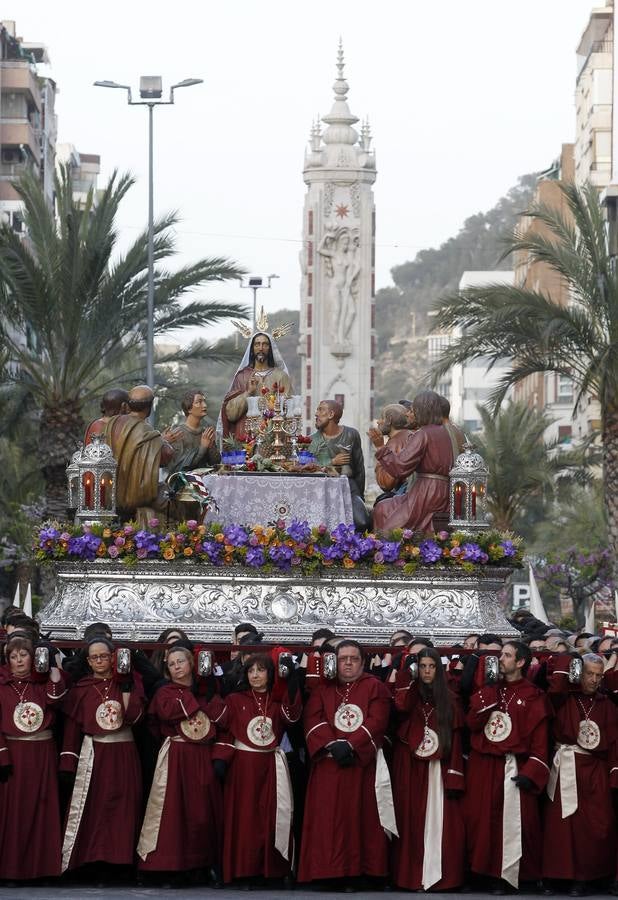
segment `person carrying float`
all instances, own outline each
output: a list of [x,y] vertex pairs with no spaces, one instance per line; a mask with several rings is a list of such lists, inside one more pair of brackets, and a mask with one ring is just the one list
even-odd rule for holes
[[[584,896],[590,881],[614,876],[616,864],[616,835],[611,788],[618,788],[618,712],[608,696],[601,691],[605,662],[602,657],[588,653],[581,659],[564,653],[549,658],[549,696],[555,715],[552,724],[554,752],[547,792],[550,801],[545,806],[543,841],[543,879],[567,879],[572,882],[570,892],[571,896]],[[607,674],[609,684],[616,675],[613,671]]]
[[[6,645],[7,665],[0,670],[0,879],[27,880],[60,875],[61,864],[61,828],[58,793],[56,745],[52,733],[56,711],[67,691],[55,662],[54,650],[47,645],[33,647],[32,642],[22,636],[14,636]],[[47,654],[47,660],[39,668],[48,670],[48,674],[38,674],[34,667],[35,652],[38,656]]]
[[461,736],[464,720],[460,704],[449,690],[440,655],[434,648],[429,647],[403,657],[403,666],[397,673],[394,698],[399,717],[393,753],[393,792],[399,836],[393,843],[392,877],[394,885],[409,890],[450,890],[463,885],[465,869],[465,839],[461,800],[464,789],[464,767]]
[[363,876],[384,880],[388,871],[388,836],[397,835],[389,772],[383,754],[382,745],[389,720],[391,697],[389,689],[377,679],[363,672],[363,650],[358,642],[346,639],[339,643],[337,649],[337,679],[331,682],[321,682],[312,688],[306,704],[304,718],[305,737],[312,763],[306,799],[298,880],[304,882],[340,879],[356,879]]
[[542,842],[539,797],[548,782],[549,770],[547,762],[549,705],[545,694],[524,677],[532,657],[529,647],[519,641],[506,641],[503,646],[499,661],[499,676],[492,666],[497,657],[484,656],[479,659],[477,675],[484,683],[471,697],[467,723],[471,733],[471,747],[466,778],[465,810],[470,867],[472,872],[491,877],[494,893],[505,893],[512,888],[518,888],[520,881],[535,882],[540,878]]
[[268,879],[284,879],[290,875],[293,861],[293,796],[286,754],[280,745],[287,727],[300,719],[302,708],[297,676],[291,656],[278,647],[270,653],[251,654],[243,663],[243,677],[238,691],[227,695],[228,719],[228,733],[217,742],[214,753],[221,775],[224,779],[224,827],[223,872],[225,882],[239,881],[250,885]]
[[62,855],[62,872],[86,865],[102,863],[118,866],[133,865],[141,810],[142,781],[139,759],[131,727],[143,717],[145,702],[140,675],[130,672],[130,652],[124,648],[117,651],[112,643],[102,635],[96,635],[89,641],[86,658],[90,671],[72,687],[64,703],[65,722],[63,747],[60,757],[60,773],[74,782],[65,827]]

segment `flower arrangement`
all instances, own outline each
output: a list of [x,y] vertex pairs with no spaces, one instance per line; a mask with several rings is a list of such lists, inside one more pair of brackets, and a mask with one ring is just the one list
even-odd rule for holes
[[150,519],[148,529],[140,529],[133,523],[112,527],[97,524],[72,526],[46,522],[35,535],[34,552],[36,561],[113,559],[130,564],[143,560],[186,560],[212,566],[237,566],[255,570],[288,572],[297,569],[306,574],[318,574],[325,569],[359,569],[379,575],[397,571],[410,576],[420,567],[458,569],[468,574],[487,566],[521,566],[523,554],[522,539],[512,534],[493,531],[477,534],[439,532],[419,540],[411,530],[399,529],[384,537],[356,531],[353,525],[341,524],[331,531],[324,525],[311,528],[307,522],[294,520],[287,525],[283,520],[266,526],[203,524],[190,520],[167,532],[157,519]]

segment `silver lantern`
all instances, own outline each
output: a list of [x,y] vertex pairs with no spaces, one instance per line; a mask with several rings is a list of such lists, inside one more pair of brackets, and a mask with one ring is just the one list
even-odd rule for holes
[[[67,476],[69,480],[69,497],[76,509],[75,519],[79,522],[105,522],[116,517],[116,477],[117,465],[110,446],[103,440],[101,435],[94,435],[91,443],[84,447],[79,454],[75,454],[67,470]],[[77,496],[71,496],[75,489],[70,486],[77,484]]]
[[489,528],[486,516],[487,483],[489,472],[484,459],[475,451],[471,444],[466,444],[463,453],[458,456],[453,467],[449,472],[450,484],[450,515],[449,528],[456,530],[471,531],[476,531]]

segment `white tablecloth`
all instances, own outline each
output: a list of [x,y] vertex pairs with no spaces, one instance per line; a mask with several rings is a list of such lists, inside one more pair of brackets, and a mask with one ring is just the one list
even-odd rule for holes
[[210,491],[219,508],[218,512],[212,508],[207,514],[205,521],[244,525],[266,524],[281,519],[288,524],[293,520],[307,521],[311,527],[323,524],[331,529],[342,523],[351,524],[353,520],[351,495],[347,476],[328,477],[261,475],[211,475],[203,476],[204,484]]

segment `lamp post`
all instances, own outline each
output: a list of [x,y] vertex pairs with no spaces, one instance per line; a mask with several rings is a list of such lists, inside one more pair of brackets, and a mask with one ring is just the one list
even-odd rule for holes
[[249,288],[253,290],[253,321],[252,328],[254,332],[256,328],[257,310],[257,291],[261,288],[271,288],[271,280],[280,277],[274,274],[264,276],[252,275],[243,277],[241,286],[244,288]]
[[171,86],[168,100],[161,100],[163,91],[161,76],[141,76],[140,81],[140,100],[133,100],[131,87],[107,80],[93,82],[95,86],[126,90],[128,105],[143,105],[148,107],[149,132],[148,159],[148,183],[149,189],[148,212],[148,249],[147,316],[146,362],[146,383],[154,390],[154,217],[153,143],[153,112],[155,106],[174,104],[174,90],[203,83],[203,79],[191,78],[185,79]]

